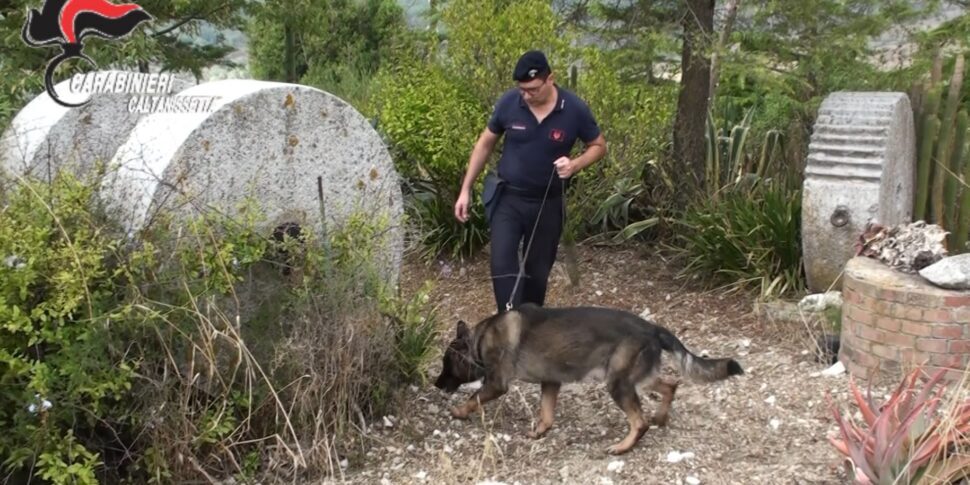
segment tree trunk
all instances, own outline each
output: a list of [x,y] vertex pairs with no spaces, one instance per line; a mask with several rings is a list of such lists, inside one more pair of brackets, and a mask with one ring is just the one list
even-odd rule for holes
[[704,56],[704,49],[713,30],[713,19],[715,0],[686,0],[687,8],[683,18],[683,35],[681,84],[674,127],[673,150],[675,159],[689,176],[687,177],[688,191],[693,194],[704,186],[706,153],[705,137],[710,85],[710,60]]
[[709,102],[713,107],[718,82],[720,59],[721,53],[726,46],[732,32],[737,15],[739,5],[741,0],[728,0],[725,9],[725,23],[723,29],[720,34],[717,49],[712,53],[710,75]]

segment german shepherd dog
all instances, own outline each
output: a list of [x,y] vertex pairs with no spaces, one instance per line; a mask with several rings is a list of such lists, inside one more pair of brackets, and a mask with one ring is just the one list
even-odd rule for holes
[[[625,453],[633,447],[652,424],[664,427],[679,382],[668,382],[659,376],[662,351],[670,352],[676,358],[682,375],[699,382],[712,382],[743,374],[741,366],[734,359],[708,359],[693,354],[669,330],[626,311],[595,307],[547,308],[526,303],[512,310],[488,317],[470,330],[463,320],[457,323],[457,334],[444,353],[442,370],[434,385],[449,393],[455,392],[461,384],[484,378],[482,387],[462,405],[450,410],[454,418],[465,419],[481,405],[506,393],[510,382],[516,379],[541,384],[540,414],[536,428],[527,434],[532,438],[540,438],[551,428],[560,384],[591,378],[602,379],[615,402],[626,413],[630,430],[624,439],[605,450],[611,454]],[[643,418],[636,386],[641,383],[660,394],[661,402],[649,425]]]

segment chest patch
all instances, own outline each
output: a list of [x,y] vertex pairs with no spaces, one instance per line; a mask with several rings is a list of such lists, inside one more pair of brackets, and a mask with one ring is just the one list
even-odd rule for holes
[[565,137],[565,133],[562,129],[554,128],[549,131],[549,138],[554,141],[559,142],[564,141]]

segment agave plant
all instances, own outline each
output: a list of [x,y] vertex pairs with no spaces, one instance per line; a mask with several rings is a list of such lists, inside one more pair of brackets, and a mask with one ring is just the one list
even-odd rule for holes
[[917,368],[904,379],[885,403],[876,406],[869,390],[864,398],[851,378],[850,388],[864,422],[863,427],[848,416],[843,418],[830,396],[826,396],[840,431],[840,435],[829,438],[830,443],[851,462],[854,482],[864,484],[950,483],[959,478],[970,476],[970,455],[966,455],[966,447],[970,442],[965,434],[970,428],[970,399],[946,402],[943,398],[947,386],[941,382],[946,370],[941,370],[920,385],[921,369]]

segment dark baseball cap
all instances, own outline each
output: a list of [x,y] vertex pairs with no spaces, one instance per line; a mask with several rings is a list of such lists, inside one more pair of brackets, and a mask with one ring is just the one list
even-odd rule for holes
[[515,67],[513,74],[513,80],[521,82],[526,82],[536,78],[541,78],[550,73],[551,69],[543,52],[536,50],[530,50],[523,54],[519,59]]

